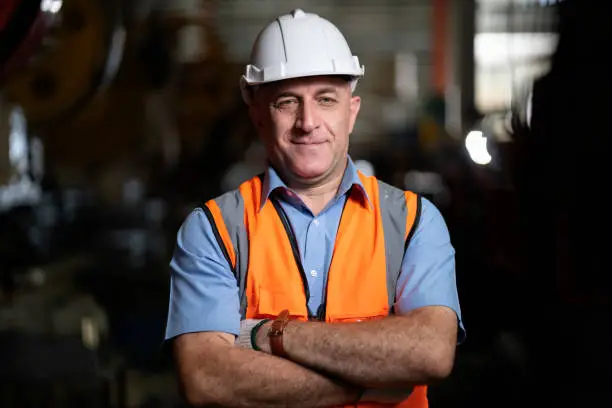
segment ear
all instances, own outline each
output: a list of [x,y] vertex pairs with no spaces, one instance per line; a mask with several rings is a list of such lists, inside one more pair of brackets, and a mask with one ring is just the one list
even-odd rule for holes
[[352,96],[351,98],[349,110],[350,109],[349,135],[350,134],[351,134],[353,130],[356,119],[360,110],[361,103],[361,99],[360,96]]

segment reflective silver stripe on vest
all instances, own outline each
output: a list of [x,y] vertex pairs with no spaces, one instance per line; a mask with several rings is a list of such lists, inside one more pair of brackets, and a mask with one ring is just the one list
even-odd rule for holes
[[[391,312],[395,302],[397,282],[400,272],[405,249],[407,207],[404,191],[378,180],[380,201],[380,208],[383,224],[385,245],[387,285],[389,307]],[[249,242],[244,220],[244,201],[238,190],[234,190],[214,199],[219,207],[234,248],[236,256],[236,264],[235,273],[239,290],[241,316],[245,319],[247,306],[246,289],[246,276],[248,265]],[[413,227],[416,228],[418,217]],[[218,245],[224,245],[220,241]]]
[[[234,271],[239,289],[240,309],[243,320],[246,315],[247,304],[246,289],[246,274],[248,265],[249,249],[249,244],[248,237],[244,221],[245,216],[244,209],[244,201],[242,196],[238,190],[234,190],[220,196],[214,200],[220,209],[222,214],[223,219],[234,248],[234,252],[236,256],[236,266]],[[224,245],[221,241],[220,245]]]
[[383,226],[385,245],[387,285],[389,307],[390,313],[393,313],[393,306],[395,302],[397,281],[400,273],[404,253],[406,232],[407,206],[404,191],[378,180],[379,192],[380,208]]

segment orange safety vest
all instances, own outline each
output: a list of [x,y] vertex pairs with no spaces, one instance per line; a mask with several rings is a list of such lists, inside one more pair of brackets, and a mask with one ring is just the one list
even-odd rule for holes
[[[395,296],[395,285],[406,245],[417,221],[420,210],[420,199],[415,193],[402,191],[367,175],[358,174],[372,205],[352,190],[343,211],[328,273],[327,291],[320,319],[329,322],[350,322],[384,317],[391,314]],[[283,210],[273,197],[262,206],[262,177],[255,177],[240,186],[237,190],[207,202],[203,208],[209,219],[218,242],[239,282],[242,314],[243,318],[275,318],[283,309],[289,309],[292,317],[303,320],[310,319],[307,304],[309,294],[306,276],[302,267],[297,243],[289,222]],[[424,408],[428,406],[426,386],[416,386],[406,400],[393,406],[404,408]],[[359,403],[358,407],[382,407],[390,404]],[[402,237],[393,237],[400,230]]]

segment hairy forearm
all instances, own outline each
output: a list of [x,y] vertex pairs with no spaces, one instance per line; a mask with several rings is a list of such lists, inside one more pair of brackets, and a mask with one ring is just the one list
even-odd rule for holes
[[189,399],[193,403],[200,406],[247,407],[324,407],[352,403],[358,398],[359,390],[336,381],[289,361],[248,349],[231,348],[226,352],[207,355],[198,372],[198,382],[191,388],[197,390],[196,395]]
[[403,387],[409,385],[425,384],[431,381],[448,375],[452,366],[456,341],[456,325],[441,325],[431,320],[439,317],[426,311],[415,311],[409,315],[400,317],[391,316],[383,319],[354,323],[343,323],[333,324],[313,322],[292,322],[286,327],[283,341],[285,350],[290,359],[304,366],[341,378],[350,383],[368,387]]

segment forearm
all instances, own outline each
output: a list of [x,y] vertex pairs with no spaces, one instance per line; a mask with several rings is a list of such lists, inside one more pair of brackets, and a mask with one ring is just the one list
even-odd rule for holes
[[428,316],[415,310],[414,314],[402,317],[391,317],[366,322],[333,324],[312,322],[293,322],[286,327],[283,341],[285,350],[290,359],[302,365],[343,379],[350,383],[370,387],[404,387],[408,385],[425,384],[433,380],[445,377],[452,367],[456,337],[456,326],[454,335],[448,332],[448,328],[441,329],[434,324],[430,324]]
[[196,398],[196,404],[202,406],[245,407],[325,407],[352,403],[358,398],[359,390],[326,377],[292,362],[263,353],[247,349],[231,348],[228,352],[209,356],[201,368],[198,388],[206,390],[204,399]]

